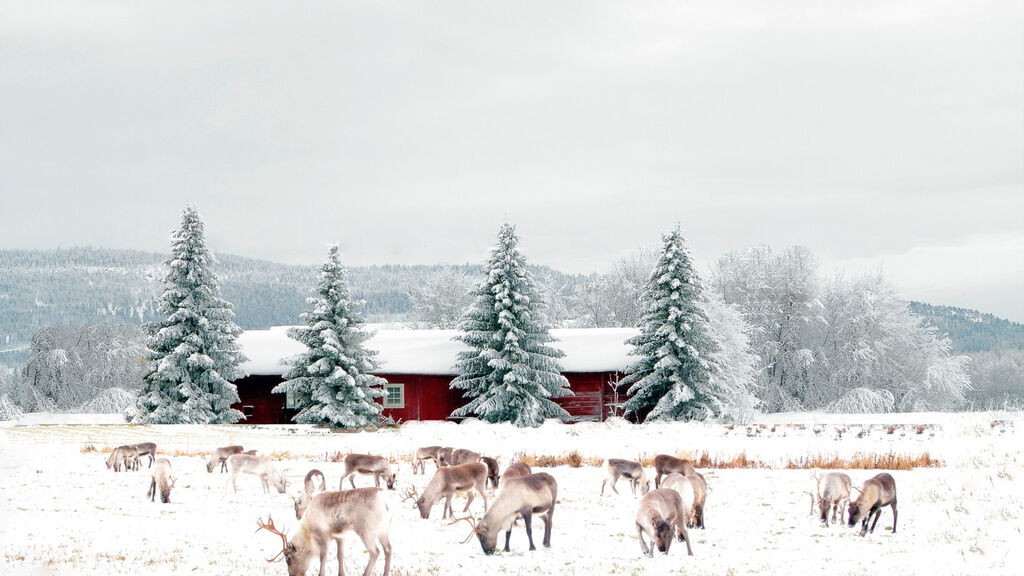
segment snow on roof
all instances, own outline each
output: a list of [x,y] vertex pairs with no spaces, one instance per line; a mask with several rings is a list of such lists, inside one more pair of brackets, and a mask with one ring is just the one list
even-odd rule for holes
[[[460,332],[453,330],[375,329],[370,324],[369,329],[376,334],[365,344],[367,348],[377,351],[381,368],[376,372],[384,374],[426,374],[455,375],[454,367],[458,352],[467,349],[464,344],[452,339]],[[625,344],[626,339],[638,334],[638,330],[631,328],[602,328],[598,329],[554,329],[549,332],[557,340],[553,344],[566,353],[560,361],[563,372],[599,372],[622,371],[630,361],[629,354],[631,347]],[[246,373],[254,375],[282,375],[286,370],[283,361],[305,352],[305,346],[287,336],[287,327],[274,327],[268,330],[248,330],[243,332],[238,340],[243,352],[250,359],[242,365]]]

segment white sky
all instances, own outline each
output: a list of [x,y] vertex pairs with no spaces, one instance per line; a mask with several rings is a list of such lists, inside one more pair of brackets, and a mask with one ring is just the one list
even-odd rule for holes
[[599,271],[680,223],[696,257],[707,264],[723,252],[756,243],[808,245],[824,260],[823,270],[884,270],[909,298],[977,308],[1024,322],[1024,2],[1010,1],[580,2],[23,2],[0,0],[0,249],[86,245],[164,251],[186,201],[199,206],[214,250],[291,263],[319,263],[329,242],[340,242],[346,264],[481,262],[505,218],[517,224],[529,261],[573,272]]

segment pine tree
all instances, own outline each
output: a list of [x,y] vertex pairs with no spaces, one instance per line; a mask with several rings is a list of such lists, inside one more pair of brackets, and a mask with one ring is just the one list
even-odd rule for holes
[[379,424],[382,406],[373,399],[383,397],[386,380],[369,374],[378,368],[374,352],[362,346],[373,334],[363,330],[365,322],[356,311],[356,304],[350,298],[345,270],[340,261],[338,246],[331,245],[326,263],[320,269],[316,296],[307,299],[313,310],[300,315],[307,326],[288,329],[288,336],[306,345],[309,350],[293,360],[291,369],[285,374],[286,381],[273,388],[274,393],[292,393],[299,411],[293,419],[297,423],[326,425],[342,428],[365,428]]
[[711,389],[710,380],[712,366],[710,360],[715,346],[708,329],[708,320],[700,305],[701,285],[678,227],[663,238],[663,249],[657,264],[648,281],[642,297],[645,310],[641,323],[641,333],[626,342],[634,347],[633,354],[641,359],[627,367],[622,384],[629,385],[629,399],[623,404],[626,412],[652,419],[679,420],[703,419],[720,413],[719,401]]
[[456,368],[459,374],[451,383],[451,388],[465,390],[464,397],[471,399],[466,405],[453,412],[452,416],[476,416],[491,422],[508,421],[519,427],[538,426],[548,417],[568,418],[569,414],[550,399],[572,395],[568,382],[561,374],[557,359],[565,355],[562,351],[548,344],[554,340],[550,335],[543,316],[541,296],[526,268],[525,258],[517,249],[518,238],[512,224],[504,224],[499,232],[498,241],[485,268],[486,277],[474,291],[475,302],[465,313],[459,325],[462,332],[456,339],[468,345],[470,349],[459,353]]
[[218,281],[211,268],[217,261],[205,245],[204,226],[195,207],[187,206],[183,213],[181,228],[172,234],[172,256],[164,262],[168,269],[164,282],[165,288],[157,303],[157,309],[166,319],[145,324],[148,365],[138,403],[138,421],[142,423],[232,423],[242,418],[242,413],[230,407],[239,400],[235,385],[230,382],[243,376],[240,364],[246,360],[236,341],[242,330],[233,322],[233,306],[221,297]]

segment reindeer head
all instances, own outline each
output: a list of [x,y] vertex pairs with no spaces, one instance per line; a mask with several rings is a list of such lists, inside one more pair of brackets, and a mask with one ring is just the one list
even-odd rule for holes
[[288,541],[286,534],[275,527],[271,517],[269,514],[267,523],[257,520],[258,527],[257,532],[262,529],[266,530],[281,537],[283,545],[282,551],[273,557],[266,560],[268,563],[274,562],[279,558],[283,556],[287,565],[289,576],[299,576],[305,574],[311,558],[310,550],[307,548],[300,549]]
[[851,496],[853,496],[852,491],[857,491],[858,493],[856,498],[850,501],[848,511],[848,526],[853,527],[861,518],[864,512],[861,507],[860,498],[862,493],[859,489],[855,488],[851,488]]
[[673,531],[671,525],[663,520],[660,519],[654,522],[653,540],[652,545],[664,554],[668,554],[671,545],[673,540]]
[[458,518],[451,522],[450,526],[462,521],[464,521],[471,525],[471,533],[460,543],[465,544],[475,535],[480,542],[483,550],[486,555],[492,555],[496,549],[498,530],[489,531],[487,523],[483,520],[477,520],[471,516]]

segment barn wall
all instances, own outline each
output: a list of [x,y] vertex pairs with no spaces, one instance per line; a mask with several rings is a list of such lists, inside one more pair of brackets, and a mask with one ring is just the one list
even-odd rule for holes
[[[453,411],[465,403],[462,390],[450,390],[449,385],[454,376],[446,375],[377,374],[392,383],[405,383],[405,407],[401,409],[386,409],[382,412],[398,421],[431,420],[447,420]],[[570,421],[604,421],[610,414],[608,406],[614,402],[613,392],[608,383],[616,374],[605,372],[589,372],[585,373],[564,373],[575,396],[556,400],[571,416]],[[252,415],[238,422],[244,424],[289,424],[296,411],[284,408],[285,394],[271,394],[271,389],[283,380],[279,375],[253,375],[236,381],[240,402],[232,407],[242,411],[247,406],[252,406]]]
[[247,406],[251,406],[253,414],[238,422],[242,424],[292,424],[291,418],[298,411],[285,409],[285,394],[271,394],[272,389],[284,379],[277,375],[250,375],[235,382],[240,400],[237,404],[232,405],[232,408],[245,412]]

